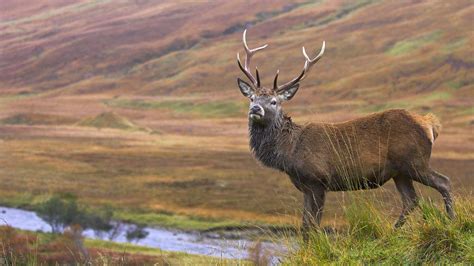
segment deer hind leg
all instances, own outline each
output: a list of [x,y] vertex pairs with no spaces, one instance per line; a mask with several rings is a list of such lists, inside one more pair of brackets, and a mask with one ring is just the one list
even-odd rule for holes
[[431,187],[437,190],[442,196],[444,201],[447,214],[450,218],[454,218],[455,214],[453,208],[453,200],[451,196],[451,183],[449,177],[439,173],[429,168],[427,174],[419,175],[415,180],[423,184]]
[[324,186],[314,186],[316,187],[309,188],[304,190],[304,199],[303,222],[302,229],[304,242],[307,243],[308,241],[308,233],[310,229],[315,227],[319,227],[322,215],[325,200],[325,196],[326,192]]
[[407,215],[417,206],[418,201],[418,197],[416,193],[415,189],[413,185],[413,181],[405,176],[396,176],[394,180],[396,187],[400,194],[402,199],[403,207],[402,211],[395,225],[396,228],[401,227],[405,223]]

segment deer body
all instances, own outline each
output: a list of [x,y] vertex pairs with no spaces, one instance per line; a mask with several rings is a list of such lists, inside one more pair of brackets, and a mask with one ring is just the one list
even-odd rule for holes
[[303,48],[306,60],[302,73],[297,77],[284,85],[278,86],[278,72],[275,78],[273,90],[261,86],[258,70],[254,78],[249,69],[250,58],[258,51],[264,49],[267,45],[250,50],[246,43],[246,30],[243,39],[247,56],[243,67],[238,56],[238,65],[252,83],[251,85],[238,78],[238,84],[242,94],[250,99],[249,124],[250,146],[256,158],[265,165],[287,173],[297,189],[304,193],[303,230],[319,225],[327,191],[342,191],[377,188],[393,178],[396,186],[402,197],[403,210],[395,226],[402,226],[406,217],[416,206],[418,197],[413,186],[413,181],[435,188],[442,194],[449,217],[454,217],[450,192],[450,182],[449,178],[431,169],[429,163],[432,147],[441,127],[437,118],[431,114],[421,116],[402,109],[389,110],[341,123],[312,123],[305,125],[298,125],[282,112],[281,102],[289,100],[295,95],[299,87],[299,83],[306,75],[309,70],[321,57],[324,51],[324,46],[316,58],[310,59]]
[[[288,174],[295,185],[300,191],[313,184],[319,184],[329,191],[344,191],[379,187],[401,172],[410,175],[413,170],[428,169],[428,162],[432,144],[425,131],[418,123],[416,118],[420,118],[404,110],[391,110],[342,123],[313,123],[303,126],[295,124],[289,117],[283,116],[282,122],[273,127],[266,127],[250,122],[250,145],[257,159],[262,162],[265,166],[278,169]],[[435,123],[430,120],[426,123]],[[399,141],[408,139],[412,141]]]

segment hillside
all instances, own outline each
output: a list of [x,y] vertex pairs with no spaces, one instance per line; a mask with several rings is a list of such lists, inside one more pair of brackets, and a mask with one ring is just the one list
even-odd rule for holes
[[183,101],[192,102],[199,100],[209,103],[243,102],[235,86],[235,78],[241,75],[235,63],[235,53],[241,50],[241,33],[245,26],[250,28],[250,44],[269,43],[271,47],[255,58],[266,84],[270,83],[277,69],[281,69],[281,81],[290,78],[298,72],[303,62],[300,47],[304,45],[315,54],[324,39],[328,45],[326,55],[303,85],[303,89],[290,105],[290,110],[303,115],[316,116],[320,114],[337,113],[337,119],[343,119],[338,112],[365,113],[393,107],[410,108],[425,112],[433,110],[455,127],[468,128],[472,121],[472,87],[474,63],[472,53],[473,34],[470,25],[473,20],[474,8],[468,1],[445,3],[441,1],[414,1],[410,3],[389,1],[312,1],[288,3],[284,1],[256,1],[251,8],[242,3],[225,1],[177,5],[170,1],[136,1],[49,1],[44,4],[26,5],[21,1],[4,1],[2,15],[0,46],[2,51],[0,61],[0,86],[2,95],[12,97],[42,98],[42,102],[65,102],[84,95],[99,95],[104,98],[120,95],[148,96],[157,101],[169,96],[192,97]]
[[[474,125],[474,62],[473,33],[474,7],[471,1],[381,1],[376,0],[294,1],[221,1],[79,0],[3,0],[0,4],[0,151],[0,204],[24,206],[30,204],[45,194],[66,191],[93,205],[110,204],[122,209],[124,217],[135,216],[159,225],[162,213],[230,221],[262,221],[276,223],[293,221],[300,206],[300,195],[284,175],[258,165],[250,155],[247,137],[247,102],[236,87],[236,77],[243,77],[236,64],[236,52],[243,52],[241,34],[246,27],[250,46],[268,43],[269,47],[254,58],[265,83],[270,86],[276,70],[280,69],[280,81],[288,80],[301,71],[304,60],[300,47],[304,45],[310,55],[315,55],[326,40],[326,54],[303,82],[297,96],[284,107],[297,122],[320,121],[341,121],[388,108],[406,108],[422,113],[432,112],[441,118],[443,129],[433,151],[433,166],[452,177],[456,193],[472,196],[474,163],[473,129]],[[329,213],[341,206],[340,196],[330,195]],[[399,207],[398,195],[383,198],[393,202]],[[105,113],[106,122],[112,118],[113,126],[102,126]],[[125,127],[148,130],[120,130]],[[76,121],[87,121],[87,128]]]

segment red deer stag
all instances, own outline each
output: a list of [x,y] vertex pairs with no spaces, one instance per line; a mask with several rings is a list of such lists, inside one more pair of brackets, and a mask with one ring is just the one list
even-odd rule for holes
[[421,116],[402,109],[389,110],[341,123],[313,123],[302,125],[294,123],[282,110],[282,102],[292,99],[299,87],[299,83],[305,78],[313,65],[321,59],[325,48],[324,41],[320,53],[313,59],[309,58],[303,46],[303,54],[306,59],[301,74],[287,83],[278,86],[278,71],[274,79],[273,88],[268,88],[261,85],[258,68],[254,77],[250,69],[250,62],[253,55],[267,46],[266,45],[251,50],[246,43],[246,30],[243,34],[243,44],[246,54],[243,66],[237,53],[238,66],[251,82],[250,84],[238,78],[237,82],[242,94],[250,99],[249,124],[250,146],[256,158],[266,166],[280,170],[288,174],[295,187],[304,194],[303,232],[307,232],[308,228],[320,224],[326,191],[343,191],[378,188],[393,178],[403,202],[403,209],[395,226],[399,227],[405,222],[406,216],[417,206],[417,195],[413,185],[413,181],[432,187],[441,193],[449,217],[454,217],[453,202],[450,193],[450,179],[430,168],[429,163],[433,144],[439,133],[441,125],[434,115]]

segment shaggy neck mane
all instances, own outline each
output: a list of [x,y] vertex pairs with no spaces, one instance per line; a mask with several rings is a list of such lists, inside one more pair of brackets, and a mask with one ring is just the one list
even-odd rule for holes
[[276,119],[269,125],[263,125],[250,121],[249,124],[250,146],[257,159],[259,159],[264,165],[285,171],[290,166],[288,162],[295,147],[301,131],[301,126],[293,123],[290,117],[282,114],[278,119]]

